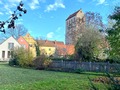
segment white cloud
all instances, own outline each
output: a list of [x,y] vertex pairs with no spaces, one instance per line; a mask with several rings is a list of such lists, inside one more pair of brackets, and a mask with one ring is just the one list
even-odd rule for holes
[[8,0],[9,2],[14,3],[18,3],[22,0]]
[[41,2],[45,3],[47,1],[45,0],[38,0]]
[[3,4],[2,0],[1,2],[0,0],[0,4]]
[[39,0],[32,0],[31,4],[30,2],[29,5],[32,10],[39,8]]
[[9,4],[5,4],[4,7],[5,10],[7,11],[6,14],[12,14],[13,13],[10,8],[11,8]]
[[19,21],[19,22],[24,20],[21,18],[17,20]]
[[98,4],[97,2],[98,5],[101,4],[105,3],[106,0],[98,0]]
[[63,27],[58,27],[56,30],[57,33],[60,33],[60,31],[62,28]]
[[3,15],[2,11],[1,13],[0,11],[0,15]]
[[51,4],[47,6],[45,12],[53,11],[54,9],[54,11],[58,9],[59,8],[65,8],[65,6],[61,0],[56,0],[54,4]]
[[53,38],[54,33],[53,32],[49,32],[47,35],[47,37],[48,39]]

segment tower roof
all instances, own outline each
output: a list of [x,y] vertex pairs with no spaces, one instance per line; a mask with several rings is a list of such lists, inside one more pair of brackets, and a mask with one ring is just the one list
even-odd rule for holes
[[79,11],[83,11],[81,9],[72,14],[68,16],[69,17],[65,20],[67,20],[75,16],[76,16],[76,15]]

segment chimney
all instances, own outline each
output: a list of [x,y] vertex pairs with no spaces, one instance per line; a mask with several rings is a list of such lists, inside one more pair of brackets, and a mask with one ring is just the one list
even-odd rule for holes
[[55,39],[54,44],[56,44],[56,40]]

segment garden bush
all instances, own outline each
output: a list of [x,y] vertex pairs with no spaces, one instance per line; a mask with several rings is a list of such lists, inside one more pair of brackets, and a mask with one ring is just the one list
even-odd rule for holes
[[45,69],[45,68],[49,67],[50,63],[52,62],[51,59],[50,59],[43,54],[44,55],[41,55],[35,58],[34,62],[33,60],[35,68],[41,70]]
[[52,62],[52,60],[48,58],[46,60],[45,58],[44,64],[44,68],[47,68],[45,69],[49,68],[49,67]]
[[31,52],[27,50],[26,50],[23,48],[17,48],[13,50],[11,54],[11,58],[9,62],[9,65],[18,65],[22,67],[29,67],[33,66],[33,56]]

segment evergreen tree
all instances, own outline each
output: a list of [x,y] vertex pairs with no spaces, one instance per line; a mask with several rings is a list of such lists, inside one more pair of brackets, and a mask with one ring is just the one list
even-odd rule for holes
[[111,27],[113,28],[108,29],[108,35],[107,39],[108,39],[110,45],[109,52],[110,58],[111,58],[118,61],[120,58],[120,7],[118,6],[116,7],[115,8],[113,14],[109,16],[110,19],[115,20],[115,24]]
[[39,45],[35,44],[36,51],[36,55],[37,57],[40,56],[40,52]]

